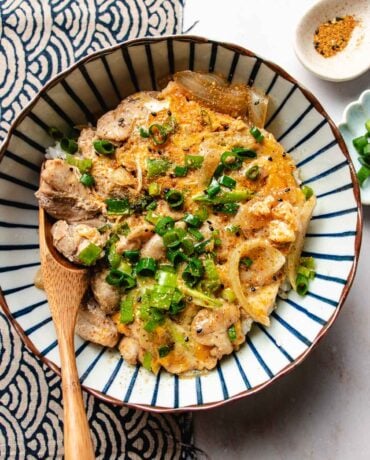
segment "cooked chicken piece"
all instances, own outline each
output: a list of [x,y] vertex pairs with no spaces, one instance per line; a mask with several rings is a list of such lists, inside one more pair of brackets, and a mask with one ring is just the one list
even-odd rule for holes
[[106,282],[106,277],[109,272],[108,268],[103,270],[95,273],[91,280],[91,286],[93,293],[95,299],[104,313],[108,314],[112,313],[118,309],[121,296],[119,288],[111,285]]
[[180,211],[175,211],[170,208],[167,202],[163,200],[159,200],[157,204],[156,213],[157,214],[165,216],[169,216],[175,220],[180,220],[183,216],[184,218],[184,213]]
[[91,243],[102,248],[103,248],[107,240],[107,234],[100,234],[97,229],[89,225],[81,223],[68,224],[65,220],[58,220],[52,227],[51,232],[53,239],[53,244],[57,249],[60,252],[69,260],[76,263],[81,263],[79,256],[82,250],[86,248]]
[[156,234],[155,234],[145,243],[141,251],[141,256],[144,257],[151,257],[157,260],[165,259],[166,255],[166,252],[162,237]]
[[130,135],[134,124],[145,123],[150,113],[155,112],[168,108],[168,103],[164,101],[160,101],[155,98],[158,93],[154,92],[141,92],[128,97],[121,102],[116,109],[106,113],[98,120],[96,133],[98,137],[114,141],[125,141]]
[[272,220],[268,226],[268,232],[270,240],[276,243],[289,243],[295,241],[296,237],[295,232],[290,225],[283,221],[279,220]]
[[109,158],[99,158],[93,165],[91,172],[95,180],[95,191],[104,198],[113,197],[125,197],[128,195],[136,195],[137,181],[134,176],[116,162]]
[[145,222],[138,226],[133,228],[127,236],[121,236],[119,241],[117,243],[116,248],[116,252],[119,254],[126,250],[139,249],[152,237],[153,233],[153,225]]
[[140,347],[138,342],[135,338],[131,337],[123,337],[118,346],[119,350],[119,351],[126,362],[132,365],[133,365],[137,364],[140,350]]
[[90,300],[86,305],[80,307],[77,317],[75,332],[82,338],[91,342],[105,346],[113,347],[117,344],[119,337],[115,324],[111,318],[105,315],[103,311],[99,307],[94,300]]
[[191,327],[191,332],[194,339],[200,344],[213,347],[209,354],[220,359],[223,355],[231,353],[233,349],[233,347],[228,336],[228,328],[237,321],[239,320],[240,316],[239,308],[232,304],[225,304],[225,305],[215,310],[205,309],[200,310],[194,318]]
[[39,201],[39,205],[49,214],[56,219],[63,219],[74,222],[95,217],[102,209],[102,205],[94,197],[89,189],[80,183],[80,174],[77,168],[69,165],[59,158],[54,160],[47,160],[41,174],[40,188],[35,195]]
[[96,135],[95,129],[89,127],[81,130],[80,135],[78,139],[78,146],[80,151],[84,158],[92,159],[93,160],[98,157],[93,146],[93,141],[98,139]]

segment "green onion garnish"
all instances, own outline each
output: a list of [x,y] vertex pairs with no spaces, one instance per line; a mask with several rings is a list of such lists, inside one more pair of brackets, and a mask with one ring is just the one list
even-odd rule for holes
[[180,263],[188,260],[188,258],[186,254],[183,251],[179,250],[174,250],[168,249],[166,253],[167,258],[175,267]]
[[73,139],[65,137],[63,137],[60,141],[60,145],[62,149],[63,150],[68,153],[72,155],[76,153],[78,150],[78,146],[77,142]]
[[151,178],[163,175],[165,175],[170,166],[170,164],[168,160],[162,159],[147,159],[147,167],[148,177]]
[[211,182],[206,191],[208,197],[212,198],[218,194],[221,190],[221,187],[217,180],[214,177]]
[[363,165],[357,173],[357,177],[361,186],[363,186],[364,182],[370,177],[370,168],[364,166]]
[[191,258],[187,266],[185,268],[182,274],[182,277],[186,284],[190,286],[191,287],[195,286],[202,276],[203,276],[204,272],[204,268],[201,261],[200,260],[196,258]]
[[237,213],[239,209],[239,205],[236,203],[227,203],[223,204],[218,204],[214,206],[215,211],[217,212],[221,212],[227,214],[233,215]]
[[204,278],[201,282],[201,286],[202,290],[208,294],[212,294],[221,286],[219,274],[216,265],[214,261],[211,257],[207,257],[204,262],[204,266],[205,272]]
[[149,211],[152,211],[156,209],[158,205],[158,204],[155,200],[153,201],[146,206],[145,209]]
[[197,228],[201,227],[202,223],[203,223],[201,219],[197,216],[192,214],[186,214],[186,215],[183,219],[184,223],[185,222],[191,227]]
[[175,229],[171,230],[170,230],[163,235],[162,237],[164,246],[168,248],[177,248],[181,243],[181,239],[179,234]]
[[175,271],[172,271],[174,267],[170,267],[171,271],[167,270],[169,269],[164,270],[162,265],[158,271],[157,270],[156,276],[156,280],[159,286],[166,286],[175,288],[177,285],[177,275]]
[[206,251],[206,246],[210,243],[211,239],[208,239],[201,242],[195,244],[194,247],[194,251],[199,254],[201,254]]
[[362,155],[364,147],[368,144],[368,139],[367,135],[363,135],[356,138],[352,141],[354,146],[360,155],[361,153]]
[[197,169],[201,168],[204,160],[204,157],[199,155],[186,155],[185,158],[185,166],[189,169]]
[[111,285],[116,286],[121,286],[125,288],[126,289],[130,289],[136,286],[136,280],[129,274],[122,271],[118,269],[111,269],[107,276],[106,277],[106,282]]
[[234,302],[236,299],[236,297],[233,291],[229,288],[226,288],[222,290],[221,295],[223,299],[229,302]]
[[175,166],[174,171],[173,171],[175,176],[178,177],[185,177],[187,175],[188,171],[188,167],[186,166]]
[[253,126],[250,130],[250,132],[254,138],[255,138],[258,143],[261,143],[263,141],[264,137],[264,136],[259,129],[255,126]]
[[157,268],[157,263],[155,259],[150,257],[144,257],[146,258],[141,258],[138,262],[136,266],[136,272],[138,275],[145,276],[154,276]]
[[121,262],[121,255],[116,252],[116,244],[114,243],[110,245],[107,256],[109,264],[111,268],[116,269],[118,268]]
[[148,371],[151,371],[152,369],[152,355],[150,352],[146,351],[144,354],[142,364],[144,368]]
[[245,174],[248,179],[253,180],[253,181],[258,179],[260,175],[260,169],[258,165],[254,165],[246,171],[246,174]]
[[253,262],[253,260],[249,257],[245,257],[240,259],[240,264],[244,265],[246,268],[250,268],[252,266]]
[[363,149],[362,155],[364,155],[362,156],[370,155],[370,144],[368,143]]
[[368,133],[370,133],[370,119],[368,119],[365,123],[365,127]]
[[149,131],[148,131],[145,129],[141,127],[139,129],[139,133],[142,138],[149,138],[150,136]]
[[72,166],[74,166],[78,168],[82,175],[83,174],[87,172],[91,169],[92,165],[92,160],[90,159],[80,159],[75,157],[74,155],[67,153],[66,155],[66,159],[65,161]]
[[202,241],[204,240],[204,236],[198,229],[192,228],[188,228],[188,232],[198,241]]
[[130,261],[130,262],[135,263],[138,261],[140,252],[139,250],[127,250],[123,252],[123,256]]
[[163,323],[165,319],[164,314],[162,311],[155,308],[151,308],[149,312],[149,319],[144,326],[144,329],[148,332],[153,332],[156,328],[159,325],[163,324]]
[[239,158],[256,158],[257,156],[257,152],[251,149],[240,147],[235,147],[231,149],[233,153],[236,153]]
[[120,304],[120,322],[126,324],[132,323],[134,320],[134,309],[133,300],[129,298],[125,298],[127,299],[122,300]]
[[232,178],[229,176],[224,175],[220,177],[218,181],[220,185],[221,185],[230,189],[234,189],[236,185],[236,180]]
[[158,348],[158,353],[160,358],[164,358],[165,357],[172,351],[173,347],[172,347],[165,345]]
[[152,124],[149,128],[149,134],[153,141],[156,145],[162,145],[166,142],[168,137],[168,133],[164,127],[162,125],[158,124]]
[[88,173],[83,173],[80,179],[80,181],[81,183],[86,186],[89,187],[93,186],[95,184],[95,180],[93,176],[92,175]]
[[173,189],[171,190],[170,190],[165,194],[165,198],[166,200],[169,204],[172,209],[176,209],[182,207],[182,206],[184,202],[184,197],[183,193],[177,190]]
[[126,199],[118,199],[112,198],[110,199],[106,199],[105,202],[107,206],[107,210],[108,214],[113,215],[120,215],[127,214],[129,211],[129,201]]
[[300,296],[304,296],[307,294],[309,287],[309,279],[304,276],[300,274],[298,274],[296,280],[297,292]]
[[[242,160],[238,155],[236,152],[229,151],[225,151],[221,156],[221,162],[224,168],[230,169],[233,170],[239,170],[242,165]],[[217,170],[216,168],[215,175],[217,178],[216,174]]]
[[192,255],[194,252],[194,242],[189,238],[183,238],[181,242],[181,246],[184,253],[188,256]]
[[181,312],[185,307],[184,296],[180,290],[176,288],[175,289],[170,307],[169,311],[170,315],[175,315]]
[[162,310],[169,310],[173,298],[174,288],[169,286],[159,285],[155,285],[150,292],[150,306]]
[[159,184],[155,182],[151,183],[150,184],[148,190],[149,195],[152,196],[159,196],[161,192],[161,188]]
[[314,193],[312,188],[308,186],[302,186],[302,188],[301,189],[304,195],[306,200],[307,200],[312,197]]
[[235,341],[237,337],[236,330],[234,325],[233,325],[228,328],[228,336],[230,340],[231,341]]
[[78,257],[81,263],[87,266],[90,266],[94,264],[100,256],[102,249],[96,245],[92,243],[91,243],[79,253]]
[[202,206],[195,212],[195,216],[197,216],[203,223],[206,219],[207,220],[209,213],[208,215],[208,210],[206,206]]
[[54,127],[49,127],[48,131],[50,136],[54,139],[54,140],[59,141],[64,137],[64,135],[58,128]]
[[95,140],[97,141],[93,141],[93,146],[95,150],[98,154],[107,155],[111,155],[115,152],[116,146],[110,142],[106,140]]
[[162,236],[169,230],[173,229],[175,224],[175,223],[174,219],[168,216],[166,216],[158,219],[155,225],[155,232],[161,236]]

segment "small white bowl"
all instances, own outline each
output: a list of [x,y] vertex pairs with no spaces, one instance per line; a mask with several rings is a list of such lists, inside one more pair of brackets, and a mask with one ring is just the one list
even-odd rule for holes
[[[368,0],[320,0],[309,9],[301,19],[296,28],[294,46],[297,57],[306,68],[319,77],[326,80],[335,81],[344,81],[356,78],[370,68],[370,4]],[[341,51],[332,57],[326,58],[319,54],[315,49],[313,43],[313,39],[315,31],[319,25],[337,17],[343,17],[347,15],[353,16],[359,22],[353,31],[351,38],[347,46]]]

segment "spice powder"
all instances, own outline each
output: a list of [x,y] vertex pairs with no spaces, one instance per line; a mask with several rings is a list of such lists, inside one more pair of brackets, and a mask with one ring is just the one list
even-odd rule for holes
[[313,43],[317,52],[326,58],[333,56],[344,49],[347,45],[351,37],[353,31],[357,24],[357,22],[353,16],[348,15],[343,17],[337,17],[322,24],[315,31]]

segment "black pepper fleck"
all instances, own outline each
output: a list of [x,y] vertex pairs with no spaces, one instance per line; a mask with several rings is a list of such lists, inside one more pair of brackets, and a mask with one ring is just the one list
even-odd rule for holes
[[166,193],[169,192],[170,189],[168,188],[166,188],[163,190],[165,194]]
[[151,115],[155,117],[157,116],[157,113],[155,112],[151,112]]
[[198,334],[202,333],[203,329],[201,328],[197,328],[196,331],[197,335]]
[[186,336],[184,339],[185,342],[188,342],[189,341],[189,337]]
[[140,303],[142,299],[140,296],[137,298],[137,302]]
[[268,157],[268,161],[273,161],[273,159],[270,155],[270,157]]
[[286,157],[287,153],[285,152],[283,152],[282,156],[285,157]]
[[279,199],[276,201],[281,202],[284,200],[282,198],[277,198]]
[[187,301],[190,302],[192,302],[193,299],[192,296],[188,296],[190,297],[187,297]]
[[251,292],[255,292],[256,290],[257,289],[253,286],[250,288]]
[[172,114],[172,113],[169,109],[167,112],[168,116],[171,116]]
[[290,188],[288,186],[285,190],[285,192],[290,192]]

